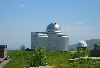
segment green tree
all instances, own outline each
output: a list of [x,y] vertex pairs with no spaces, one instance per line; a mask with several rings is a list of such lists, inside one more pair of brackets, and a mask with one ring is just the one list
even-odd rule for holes
[[84,49],[80,48],[80,49],[75,50],[77,51],[71,51],[69,52],[70,56],[70,58],[75,59],[76,58],[85,57],[90,55],[90,50],[88,48]]
[[38,47],[35,51],[35,53],[32,58],[31,61],[30,66],[38,67],[39,66],[43,66],[47,65],[47,62],[45,61],[46,59],[45,51],[43,47]]
[[25,45],[21,45],[20,50],[25,50],[25,48],[26,50]]

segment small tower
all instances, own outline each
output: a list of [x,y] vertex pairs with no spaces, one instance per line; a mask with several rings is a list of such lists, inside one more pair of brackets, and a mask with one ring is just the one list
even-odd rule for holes
[[77,45],[77,49],[85,49],[83,50],[87,49],[87,45],[85,41],[80,41]]

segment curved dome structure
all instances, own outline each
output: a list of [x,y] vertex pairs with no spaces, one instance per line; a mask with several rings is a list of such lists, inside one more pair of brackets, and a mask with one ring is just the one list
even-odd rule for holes
[[85,41],[81,41],[79,42],[77,47],[87,47],[87,45]]
[[56,23],[52,23],[48,25],[46,29],[47,32],[53,32],[60,31],[61,30],[60,26]]

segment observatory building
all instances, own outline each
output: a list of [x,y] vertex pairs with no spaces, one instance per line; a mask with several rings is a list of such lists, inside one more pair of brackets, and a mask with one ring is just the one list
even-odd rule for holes
[[34,50],[36,50],[34,49],[40,46],[43,46],[45,50],[52,51],[68,51],[68,47],[69,37],[62,32],[61,33],[61,29],[60,26],[56,23],[52,23],[48,25],[46,29],[46,32],[31,32],[31,49]]
[[77,45],[77,49],[87,49],[87,43],[84,41],[80,41]]

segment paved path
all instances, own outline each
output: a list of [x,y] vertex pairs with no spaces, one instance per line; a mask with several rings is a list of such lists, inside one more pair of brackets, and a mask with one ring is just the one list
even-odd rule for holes
[[10,59],[6,60],[4,60],[4,61],[0,63],[0,68],[4,68],[2,67],[10,61]]
[[80,57],[86,59],[88,58],[91,59],[100,59],[100,57]]
[[50,66],[46,65],[48,66],[44,66],[34,67],[28,67],[31,68],[55,68],[55,66]]

